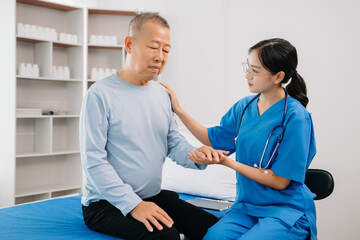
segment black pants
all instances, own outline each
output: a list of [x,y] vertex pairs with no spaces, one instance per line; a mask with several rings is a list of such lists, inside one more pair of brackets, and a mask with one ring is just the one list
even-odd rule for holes
[[218,220],[215,216],[180,199],[178,194],[172,191],[162,190],[159,194],[150,198],[143,200],[153,202],[163,209],[174,221],[173,227],[169,228],[160,222],[164,228],[160,232],[155,226],[153,232],[149,232],[143,223],[140,222],[135,219],[128,213],[125,217],[121,211],[105,200],[91,203],[88,207],[82,206],[84,220],[87,226],[92,230],[117,237],[132,240],[138,240],[136,239],[147,240],[153,239],[160,240],[180,240],[179,233],[182,233],[192,240],[202,239],[209,227],[215,224]]

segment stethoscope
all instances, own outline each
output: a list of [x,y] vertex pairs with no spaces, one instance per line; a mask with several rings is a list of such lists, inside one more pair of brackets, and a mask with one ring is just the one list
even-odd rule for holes
[[[260,170],[264,171],[265,174],[268,174],[268,171],[266,170],[270,164],[281,142],[283,138],[283,135],[285,130],[284,123],[287,110],[288,97],[288,93],[285,88],[283,88],[285,92],[285,100],[284,111],[282,120],[281,124],[273,128],[269,135],[265,145],[259,165],[255,164],[254,163],[254,167],[259,169]],[[273,134],[277,134],[277,140],[275,148],[271,155],[270,159],[265,167],[262,167],[262,165],[263,159],[269,143],[270,139]],[[245,112],[245,111],[252,102],[260,96],[260,94],[258,94],[253,98],[252,98],[250,102],[245,106],[241,114],[240,119],[238,126],[237,133],[235,139],[235,146],[237,141],[237,140],[242,121],[243,116]],[[275,130],[279,128],[281,129],[280,133]]]

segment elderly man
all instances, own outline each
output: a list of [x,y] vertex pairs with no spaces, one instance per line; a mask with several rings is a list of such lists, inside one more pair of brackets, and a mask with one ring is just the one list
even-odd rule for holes
[[209,227],[216,223],[218,219],[212,215],[180,199],[177,193],[160,189],[163,163],[167,156],[184,167],[199,169],[205,169],[204,165],[197,164],[189,159],[187,153],[195,150],[196,154],[205,153],[212,160],[211,153],[216,155],[216,151],[209,147],[204,146],[197,150],[186,142],[179,133],[172,113],[170,100],[165,88],[152,81],[164,69],[170,49],[170,39],[169,26],[165,19],[155,13],[144,13],[135,17],[130,24],[130,33],[125,40],[125,46],[127,57],[124,66],[115,74],[109,76],[95,83],[88,91],[83,104],[80,120],[80,127],[81,157],[86,179],[85,184],[85,191],[82,199],[84,220],[87,226],[95,231],[126,239],[179,239],[179,233],[183,233],[191,239],[202,239]]

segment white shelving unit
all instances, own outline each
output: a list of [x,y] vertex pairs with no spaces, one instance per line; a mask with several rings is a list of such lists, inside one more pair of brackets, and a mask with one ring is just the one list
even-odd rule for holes
[[[25,108],[40,109],[44,112],[50,112],[54,115],[16,115],[16,142],[14,184],[15,188],[10,201],[13,205],[82,192],[83,179],[81,165],[79,147],[79,118],[82,101],[86,90],[94,82],[89,80],[91,68],[111,68],[120,69],[124,63],[125,55],[123,40],[127,34],[129,22],[136,13],[129,11],[124,11],[93,9],[73,7],[50,2],[33,0],[16,0],[16,23],[21,23],[53,28],[58,32],[74,34],[78,35],[78,44],[72,44],[16,35],[16,65],[18,69],[21,63],[37,64],[39,68],[39,77],[27,77],[16,75],[16,108]],[[99,45],[89,44],[90,34],[116,36],[119,41],[114,45]],[[52,72],[53,66],[68,66],[70,70],[70,79],[62,79],[54,78]]]
[[[90,73],[92,68],[101,68],[120,69],[125,60],[125,55],[124,40],[128,33],[128,27],[131,20],[136,14],[135,12],[97,9],[87,9],[88,18],[87,39],[87,48],[88,46],[87,58],[88,62],[87,66],[88,88],[95,82],[91,80]],[[117,44],[113,45],[106,45],[90,44],[90,35],[116,36],[117,40]]]

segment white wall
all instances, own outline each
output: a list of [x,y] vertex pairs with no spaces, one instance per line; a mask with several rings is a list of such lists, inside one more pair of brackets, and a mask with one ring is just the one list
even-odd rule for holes
[[15,1],[0,1],[0,14],[1,18],[0,29],[0,51],[1,55],[0,62],[0,71],[1,75],[0,78],[1,89],[0,98],[0,109],[1,113],[0,122],[0,206],[14,204],[8,201],[9,198],[3,196],[14,196],[14,181],[10,178],[14,178],[15,164],[14,160],[15,158],[15,91],[15,30]]
[[225,11],[225,6],[222,1],[213,0],[203,1],[192,1],[188,0],[180,1],[168,1],[164,0],[160,8],[160,12],[169,22],[171,29],[171,41],[172,47],[168,63],[161,77],[161,80],[172,87],[176,92],[182,105],[191,115],[204,124],[214,123],[218,122],[219,118],[224,112],[226,108],[225,96],[226,92],[227,77],[226,73],[227,57],[227,46],[226,41],[227,37]]
[[360,232],[357,219],[360,212],[359,202],[360,188],[357,184],[360,166],[359,142],[360,130],[359,124],[360,120],[359,104],[360,100],[360,81],[358,72],[360,64],[360,14],[360,3],[354,0],[334,1],[317,0],[293,1],[284,0],[262,1],[229,1],[227,10],[228,18],[228,77],[227,102],[228,106],[248,93],[243,73],[239,74],[240,64],[247,56],[247,49],[262,39],[274,37],[282,37],[293,43],[298,50],[299,60],[298,71],[304,78],[307,83],[310,102],[308,108],[311,113],[314,121],[318,152],[313,161],[312,168],[321,168],[329,170],[335,178],[335,191],[328,199],[316,202],[318,218],[319,239],[360,239]]

